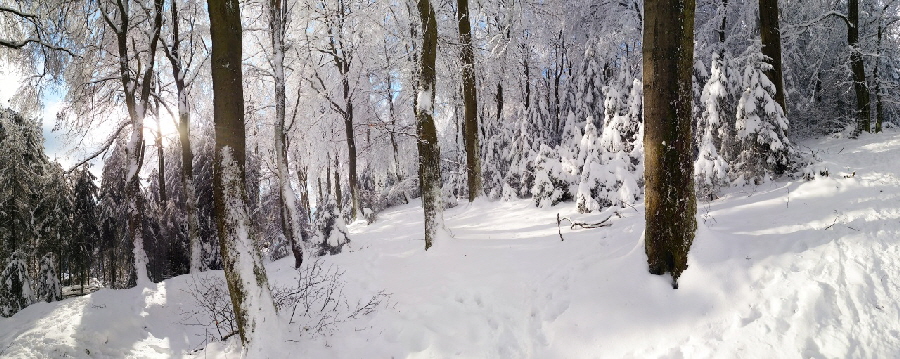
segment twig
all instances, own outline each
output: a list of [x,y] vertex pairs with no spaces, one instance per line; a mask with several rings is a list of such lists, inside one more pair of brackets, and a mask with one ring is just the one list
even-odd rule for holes
[[[560,217],[559,212],[557,215],[557,222],[559,234],[561,241],[565,241],[561,233],[561,229],[560,224],[564,220],[571,222],[570,229],[575,230],[577,226],[580,229],[591,229],[611,226],[611,223],[607,222],[611,219],[612,215],[609,216],[605,219],[599,222],[593,223],[577,222],[567,217]],[[615,215],[621,217],[618,212],[614,212]]]

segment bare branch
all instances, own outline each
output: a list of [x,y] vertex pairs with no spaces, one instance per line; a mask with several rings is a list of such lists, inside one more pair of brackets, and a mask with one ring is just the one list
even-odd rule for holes
[[123,120],[117,128],[107,139],[101,146],[101,147],[92,154],[86,158],[80,161],[67,170],[66,173],[70,173],[76,169],[87,163],[106,152],[112,145],[118,137],[121,132],[132,123],[130,120]]

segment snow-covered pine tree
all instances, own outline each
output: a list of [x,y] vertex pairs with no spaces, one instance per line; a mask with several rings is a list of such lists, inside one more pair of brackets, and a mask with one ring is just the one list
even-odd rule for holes
[[728,102],[729,83],[725,69],[718,53],[714,53],[710,68],[710,75],[703,89],[700,99],[702,106],[702,113],[697,122],[697,131],[699,139],[698,149],[699,153],[694,165],[694,173],[698,198],[711,198],[715,196],[720,187],[727,186],[729,182],[728,174],[729,165],[722,155],[724,146],[729,146],[732,141],[727,136],[728,132],[726,122],[729,117]]
[[74,171],[74,186],[72,206],[72,237],[66,244],[66,258],[68,274],[73,280],[72,284],[87,285],[91,276],[91,270],[95,249],[100,239],[99,212],[97,207],[98,189],[94,182],[95,178],[91,172],[85,168],[79,168]]
[[35,300],[49,302],[60,300],[62,299],[61,285],[59,279],[59,273],[56,264],[55,258],[56,254],[52,253],[47,253],[40,259],[37,275],[34,279],[35,295]]
[[[605,107],[607,108],[604,121],[604,128],[600,138],[599,143],[603,151],[603,160],[606,182],[598,193],[602,201],[621,207],[632,204],[641,196],[642,190],[640,183],[643,173],[642,167],[637,167],[643,157],[643,150],[635,151],[635,145],[639,140],[638,135],[640,131],[640,90],[629,89],[629,85],[640,87],[641,83],[633,81],[628,71],[623,71],[620,79],[609,86]],[[631,95],[626,99],[625,94]]]
[[572,200],[577,189],[583,162],[578,161],[579,148],[583,135],[580,123],[576,119],[575,112],[571,112],[567,115],[563,130],[560,146],[552,147],[542,144],[532,163],[534,170],[534,178],[531,193],[535,201],[535,205],[542,208],[553,206],[564,201]]
[[318,247],[317,254],[320,256],[328,254],[332,255],[340,253],[345,245],[350,242],[346,223],[338,211],[336,202],[332,196],[327,196],[324,202],[317,208],[315,224],[316,228],[316,232],[313,241]]
[[764,59],[756,43],[756,49],[751,49],[744,70],[742,81],[743,92],[738,102],[736,127],[737,137],[740,142],[740,151],[734,164],[734,174],[739,182],[759,184],[774,176],[783,174],[791,165],[791,156],[794,150],[787,136],[788,121],[781,107],[775,99],[775,85],[762,73],[770,66]]
[[0,316],[5,317],[13,316],[12,315],[36,301],[32,280],[28,273],[25,256],[21,251],[15,251],[7,260],[0,274]]
[[605,186],[609,181],[602,163],[602,149],[599,143],[597,130],[593,123],[593,119],[589,118],[586,122],[584,133],[580,143],[578,158],[578,162],[582,164],[580,174],[580,179],[575,196],[576,205],[580,213],[586,213],[598,210],[607,207],[611,204],[606,201],[606,196],[600,196],[598,191],[605,191]]

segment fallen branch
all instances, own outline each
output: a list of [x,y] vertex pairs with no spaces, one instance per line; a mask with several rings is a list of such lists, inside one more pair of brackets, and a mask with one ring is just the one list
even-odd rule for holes
[[[578,222],[571,219],[567,217],[560,217],[560,213],[557,213],[557,222],[559,235],[562,241],[565,241],[561,233],[561,221],[569,221],[571,225],[570,226],[570,230],[575,230],[577,226],[579,229],[591,229],[611,226],[610,220],[612,215],[603,220],[599,222],[594,223]],[[618,212],[614,212],[614,215],[621,217],[621,216]]]

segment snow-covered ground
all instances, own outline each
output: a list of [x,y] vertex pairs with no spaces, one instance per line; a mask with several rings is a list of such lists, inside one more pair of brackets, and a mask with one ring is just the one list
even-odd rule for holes
[[[781,180],[759,186],[728,189],[721,199],[699,205],[697,236],[678,290],[672,290],[669,278],[647,274],[642,238],[643,207],[621,209],[608,228],[561,231],[566,241],[559,241],[556,213],[590,222],[606,218],[610,212],[577,216],[571,203],[545,210],[535,208],[530,201],[498,202],[480,201],[446,211],[446,220],[455,237],[423,252],[420,206],[410,205],[388,210],[372,225],[353,224],[351,252],[323,259],[345,272],[345,293],[352,301],[384,290],[392,294],[388,305],[373,314],[339,324],[333,336],[312,336],[297,325],[285,325],[285,333],[267,343],[277,357],[318,358],[711,358],[900,358],[900,131],[893,130],[852,140],[830,138],[803,143],[821,159],[814,168],[829,171],[829,177],[793,181]],[[191,276],[182,276],[145,288],[106,290],[56,303],[38,303],[9,318],[0,318],[0,357],[150,358],[165,357],[236,358],[239,354],[235,336],[227,343],[205,343],[206,329],[187,324],[182,313],[196,309],[187,291],[196,284]],[[277,284],[288,284],[298,276],[287,259],[268,265],[271,280]]]

